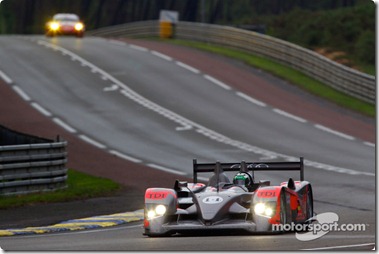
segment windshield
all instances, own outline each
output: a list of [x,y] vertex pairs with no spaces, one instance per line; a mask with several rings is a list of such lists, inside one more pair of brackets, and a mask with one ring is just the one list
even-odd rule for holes
[[78,22],[79,20],[79,18],[75,16],[71,16],[61,15],[57,16],[59,15],[55,16],[54,16],[53,20],[57,21],[66,22]]

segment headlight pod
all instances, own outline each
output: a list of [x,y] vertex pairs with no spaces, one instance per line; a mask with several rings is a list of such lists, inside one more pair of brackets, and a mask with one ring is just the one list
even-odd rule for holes
[[76,23],[75,26],[75,30],[79,31],[83,30],[84,26],[82,23]]
[[153,209],[148,211],[147,214],[148,219],[152,219],[159,216],[163,216],[166,212],[167,210],[166,206],[162,205],[158,205]]
[[254,210],[255,214],[256,214],[268,217],[272,217],[274,214],[274,210],[269,206],[268,206],[264,203],[257,203],[256,205],[255,203]]

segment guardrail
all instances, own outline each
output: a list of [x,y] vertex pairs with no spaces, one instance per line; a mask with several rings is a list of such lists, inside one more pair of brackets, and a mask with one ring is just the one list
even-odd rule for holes
[[[66,164],[67,162],[66,141],[55,141],[15,132],[0,125],[0,195],[15,195],[49,191],[66,188],[67,172]],[[26,144],[28,142],[31,144]]]
[[[269,36],[246,30],[231,27],[201,23],[185,22],[180,21],[175,27],[175,38],[189,40],[193,40],[210,43],[235,48],[272,59],[300,71],[305,73],[309,76],[326,84],[335,89],[351,96],[375,105],[376,97],[376,81],[374,76],[363,73],[335,62],[315,52],[285,41]],[[108,37],[118,37],[123,36],[130,37],[159,36],[159,21],[141,21],[93,30],[88,32],[88,35]]]

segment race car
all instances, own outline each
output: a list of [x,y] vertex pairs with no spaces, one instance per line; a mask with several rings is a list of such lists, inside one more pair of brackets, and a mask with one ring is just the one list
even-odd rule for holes
[[54,15],[51,21],[47,22],[45,28],[45,32],[46,36],[50,36],[48,37],[59,35],[75,35],[78,37],[83,37],[85,29],[84,23],[80,21],[79,17],[75,14],[65,13],[59,13]]
[[[259,232],[281,232],[272,225],[284,225],[293,223],[298,224],[309,224],[313,214],[313,199],[311,183],[304,180],[304,169],[303,158],[296,162],[247,162],[243,161],[238,163],[197,163],[197,159],[193,161],[193,183],[176,180],[173,188],[149,188],[145,191],[144,218],[144,230],[143,235],[152,236],[168,236],[178,233],[187,233],[192,231],[217,230],[241,230],[248,233]],[[291,178],[277,186],[271,186],[268,180],[255,181],[254,176],[255,171],[295,171],[300,171],[300,181],[295,181]],[[207,183],[198,183],[198,173],[205,173],[212,174]],[[235,176],[231,182],[225,172],[236,171]]]

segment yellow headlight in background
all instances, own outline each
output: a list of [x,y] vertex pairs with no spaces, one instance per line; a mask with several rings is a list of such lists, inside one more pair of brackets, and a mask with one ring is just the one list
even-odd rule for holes
[[76,23],[75,26],[75,30],[79,31],[83,30],[84,26],[82,23]]
[[59,29],[60,26],[58,22],[51,22],[49,25],[50,29],[55,31]]

